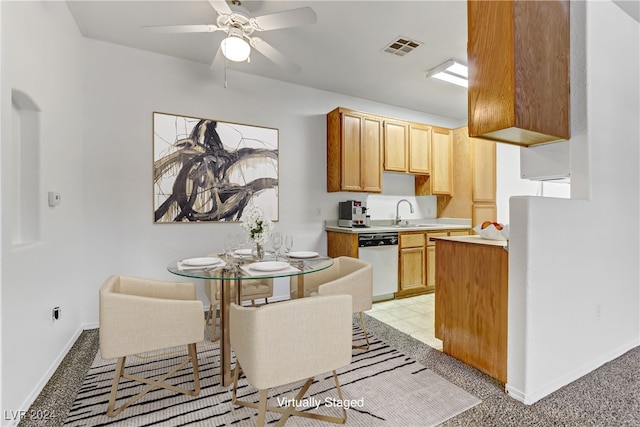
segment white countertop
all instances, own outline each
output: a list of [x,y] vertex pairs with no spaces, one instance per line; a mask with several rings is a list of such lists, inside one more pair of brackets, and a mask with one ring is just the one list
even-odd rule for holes
[[449,230],[465,230],[471,228],[471,221],[464,219],[441,220],[435,219],[427,219],[423,220],[413,221],[407,225],[395,226],[387,223],[374,221],[370,227],[355,227],[351,228],[338,226],[336,221],[326,221],[325,230],[347,233],[360,234],[360,233],[395,232],[426,231]]
[[481,238],[479,235],[471,235],[469,236],[451,236],[433,237],[433,240],[444,240],[465,243],[479,244],[484,245],[506,247],[508,242],[505,240],[490,240]]

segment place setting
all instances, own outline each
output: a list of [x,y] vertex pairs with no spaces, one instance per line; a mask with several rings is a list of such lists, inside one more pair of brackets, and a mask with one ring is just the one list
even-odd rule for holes
[[179,270],[183,271],[188,270],[206,270],[214,268],[218,268],[226,265],[226,262],[220,258],[216,257],[196,257],[182,260],[177,262],[177,266]]

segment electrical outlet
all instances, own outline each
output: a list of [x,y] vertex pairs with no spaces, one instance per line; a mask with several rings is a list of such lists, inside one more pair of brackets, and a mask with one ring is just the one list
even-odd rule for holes
[[596,319],[599,320],[601,319],[602,311],[601,304],[596,304],[595,309],[596,307]]
[[54,307],[52,310],[52,318],[54,321],[59,319],[61,315],[61,312],[60,307]]

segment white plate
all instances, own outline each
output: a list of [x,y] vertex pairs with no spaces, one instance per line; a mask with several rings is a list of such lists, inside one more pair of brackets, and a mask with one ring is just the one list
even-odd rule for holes
[[239,249],[235,251],[234,254],[238,256],[251,256],[252,254],[252,249]]
[[282,270],[289,267],[289,263],[285,262],[277,261],[267,261],[265,262],[259,262],[251,264],[249,268],[260,271],[277,271]]
[[311,258],[315,257],[319,255],[317,252],[309,251],[295,251],[293,252],[289,252],[288,256],[292,258]]
[[197,258],[193,258],[182,260],[182,264],[189,266],[209,266],[218,264],[222,262],[221,258],[211,257],[201,257]]

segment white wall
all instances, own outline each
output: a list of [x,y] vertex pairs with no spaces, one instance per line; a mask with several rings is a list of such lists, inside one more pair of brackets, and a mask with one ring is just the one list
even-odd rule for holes
[[[83,109],[80,35],[64,2],[1,2],[2,73],[0,106],[2,115],[1,150],[2,191],[1,195],[2,239],[1,313],[2,321],[2,395],[1,408],[7,411],[24,409],[40,390],[79,333],[82,320],[82,303],[81,292],[84,286],[83,192],[82,177],[83,148],[82,133]],[[16,181],[12,180],[11,143],[13,133],[11,97],[11,89],[21,91],[37,104],[40,111],[40,158],[31,159],[34,170],[40,166],[39,225],[40,240],[27,246],[12,246],[11,231],[15,224],[7,213],[14,203]],[[63,202],[57,208],[48,208],[47,190],[59,191]],[[54,305],[63,308],[60,320],[52,322],[51,312]],[[3,425],[17,420],[7,420],[3,410]]]
[[[512,197],[510,205],[510,233],[508,393],[527,403],[532,403],[634,347],[640,343],[640,285],[639,177],[640,106],[639,102],[640,49],[638,24],[611,2],[572,2],[572,133],[571,146],[572,200],[532,197]],[[625,63],[616,76],[612,65],[617,63]]]

